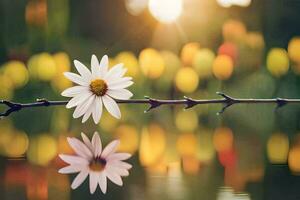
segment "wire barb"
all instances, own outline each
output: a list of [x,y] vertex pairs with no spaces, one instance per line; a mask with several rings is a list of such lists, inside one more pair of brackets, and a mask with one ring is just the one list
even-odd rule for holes
[[145,99],[147,99],[149,104],[150,104],[150,106],[146,111],[145,109],[144,113],[150,112],[149,111],[158,107],[162,104],[159,100],[148,97],[150,96],[145,96]]
[[197,101],[191,98],[184,96],[184,98],[186,101],[186,107],[183,109],[188,109],[194,107],[196,104],[197,106]]
[[231,106],[232,105],[238,102],[237,101],[237,100],[229,96],[224,93],[220,92],[216,92],[216,94],[221,96],[224,97],[224,100],[222,109],[218,112],[215,114],[219,115],[225,112],[225,110]]

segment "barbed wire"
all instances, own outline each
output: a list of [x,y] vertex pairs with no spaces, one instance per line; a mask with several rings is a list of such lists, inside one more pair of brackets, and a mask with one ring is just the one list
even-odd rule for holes
[[[156,99],[146,96],[145,95],[145,99],[138,99],[118,100],[114,100],[119,104],[149,104],[149,108],[144,112],[148,112],[151,110],[159,107],[163,105],[185,105],[185,109],[188,109],[200,104],[223,104],[222,109],[216,114],[222,114],[226,109],[235,104],[277,104],[277,109],[291,103],[300,103],[300,99],[286,99],[282,98],[264,99],[256,99],[238,98],[234,98],[222,92],[218,92],[216,93],[224,98],[220,99],[201,99],[203,100],[193,99],[185,96],[183,99],[173,100],[168,100]],[[15,112],[22,110],[26,108],[42,107],[55,106],[66,105],[69,101],[51,101],[44,99],[37,99],[36,102],[30,103],[16,103],[11,101],[1,100],[0,103],[5,105],[8,107],[7,110],[0,114],[1,119],[2,118],[6,117]]]

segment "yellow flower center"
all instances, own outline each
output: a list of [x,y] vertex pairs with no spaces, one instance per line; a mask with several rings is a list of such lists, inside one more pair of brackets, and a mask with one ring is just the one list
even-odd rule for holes
[[106,94],[108,87],[105,81],[101,79],[97,79],[93,80],[90,84],[90,88],[91,92],[92,92],[96,95],[98,96],[102,96]]
[[97,172],[104,170],[105,167],[107,162],[106,161],[105,159],[101,158],[96,158],[91,161],[89,166],[90,170],[95,171],[99,171]]

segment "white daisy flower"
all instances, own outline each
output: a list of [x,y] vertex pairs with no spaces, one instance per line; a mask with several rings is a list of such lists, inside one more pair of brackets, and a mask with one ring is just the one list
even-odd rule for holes
[[119,107],[114,99],[128,99],[134,95],[129,90],[125,89],[133,84],[131,77],[123,77],[127,70],[126,68],[123,68],[123,64],[121,63],[114,66],[110,69],[108,69],[108,56],[104,55],[101,60],[100,65],[96,56],[92,54],[91,61],[91,72],[84,64],[74,59],[74,64],[79,74],[68,72],[64,73],[65,77],[79,85],[67,89],[62,92],[61,95],[67,97],[73,97],[66,106],[68,108],[76,107],[72,117],[77,118],[83,116],[82,123],[84,123],[92,114],[95,124],[99,123],[102,114],[103,106],[104,105],[108,112],[113,116],[118,119],[122,116]]
[[78,174],[71,184],[71,188],[75,189],[84,182],[89,174],[89,181],[90,193],[93,194],[96,190],[98,183],[100,188],[103,193],[106,193],[107,187],[107,178],[117,185],[122,186],[123,183],[121,177],[130,175],[128,171],[132,166],[124,161],[132,156],[128,153],[117,153],[115,152],[119,144],[119,140],[115,140],[110,143],[102,150],[101,140],[99,135],[96,131],[93,136],[91,142],[88,138],[84,133],[81,133],[82,138],[84,142],[82,142],[76,138],[67,138],[70,145],[76,154],[77,155],[70,155],[60,154],[59,157],[64,161],[70,165],[59,169],[59,173],[66,174],[75,173],[79,172]]

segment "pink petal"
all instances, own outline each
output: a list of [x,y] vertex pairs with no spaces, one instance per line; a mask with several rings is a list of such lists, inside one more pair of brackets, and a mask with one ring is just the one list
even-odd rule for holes
[[102,172],[99,177],[98,183],[102,192],[105,194],[107,190],[107,178],[105,173],[103,172]]
[[78,155],[89,160],[90,159],[93,157],[92,153],[85,144],[84,144],[79,140],[75,138],[70,138],[68,137],[67,139],[70,145],[77,155]]
[[63,174],[67,174],[76,173],[80,171],[84,168],[82,165],[70,165],[65,167],[64,167],[60,169],[59,170],[58,172]]
[[120,142],[119,140],[115,140],[111,142],[106,146],[101,154],[101,157],[106,158],[111,154],[115,152]]
[[117,185],[122,186],[123,184],[123,182],[120,176],[121,175],[119,175],[113,171],[114,170],[107,168],[109,169],[105,170],[107,178],[111,180],[111,181]]
[[60,154],[59,157],[64,161],[67,163],[72,165],[73,164],[83,165],[87,165],[89,162],[85,159],[81,157],[77,156],[62,154]]
[[100,137],[98,133],[99,132],[95,132],[92,139],[92,144],[94,152],[94,156],[96,157],[100,155],[102,151],[102,146]]
[[113,161],[117,160],[115,161],[125,160],[131,157],[131,154],[127,153],[115,153],[110,155],[107,157],[108,162],[109,161]]
[[81,131],[81,136],[83,140],[85,145],[92,151],[92,145],[88,137],[82,132]]
[[71,186],[72,189],[76,189],[77,187],[81,185],[88,175],[88,170],[82,170],[75,178],[72,183]]
[[90,192],[92,195],[96,190],[98,184],[99,174],[100,173],[92,172],[94,171],[90,171],[89,176]]

